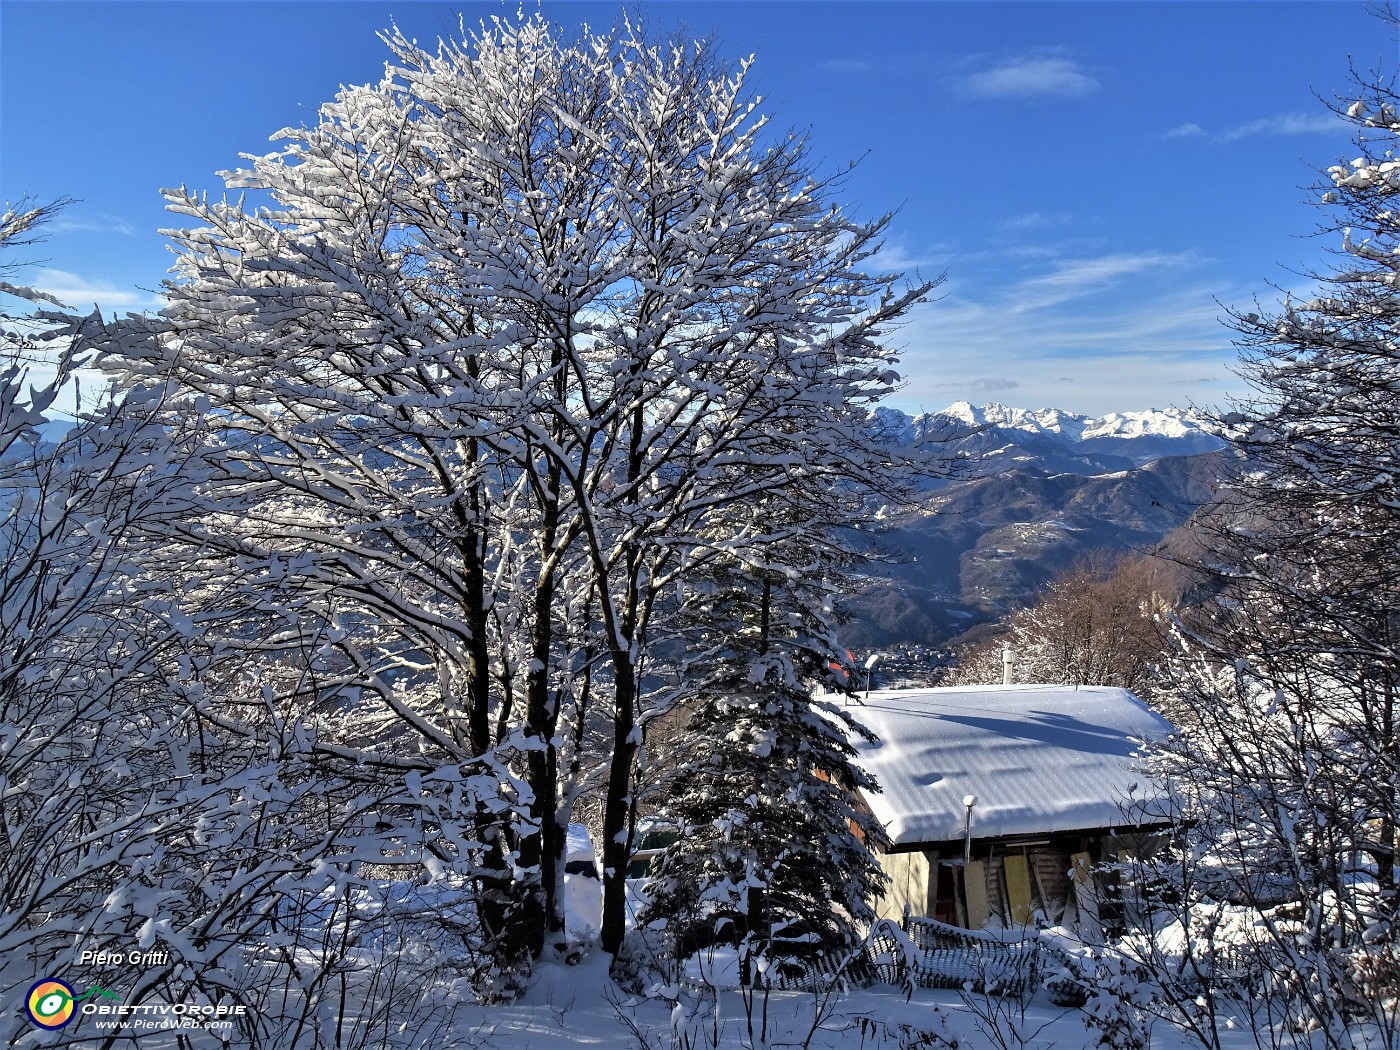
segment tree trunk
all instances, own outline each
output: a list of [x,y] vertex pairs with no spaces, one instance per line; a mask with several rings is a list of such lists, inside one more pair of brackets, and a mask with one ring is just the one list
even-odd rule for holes
[[600,943],[603,951],[616,955],[621,945],[625,931],[626,907],[626,876],[630,855],[634,809],[632,793],[632,772],[638,749],[636,711],[638,688],[630,651],[613,648],[612,657],[615,676],[615,704],[613,749],[604,810],[602,854],[603,872],[603,910]]
[[545,473],[545,491],[540,492],[543,514],[539,546],[541,563],[534,594],[530,668],[528,672],[525,734],[532,747],[527,753],[527,779],[534,795],[531,805],[531,828],[521,839],[518,859],[523,870],[538,868],[538,881],[525,895],[521,920],[526,948],[532,957],[538,957],[548,935],[562,931],[556,904],[556,878],[561,846],[557,819],[558,791],[557,748],[553,742],[557,723],[557,702],[548,685],[553,642],[553,608],[557,587],[555,546],[559,529],[559,467],[554,463]]

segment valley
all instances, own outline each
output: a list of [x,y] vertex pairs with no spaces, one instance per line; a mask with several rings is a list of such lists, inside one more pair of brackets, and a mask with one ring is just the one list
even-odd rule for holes
[[891,518],[873,561],[852,579],[843,611],[851,618],[843,633],[854,650],[885,650],[901,646],[941,647],[967,640],[978,628],[1027,603],[1050,580],[1083,559],[1152,549],[1213,497],[1223,463],[1220,441],[1206,430],[1200,417],[1173,410],[1115,414],[1096,420],[1051,409],[1035,412],[998,405],[975,407],[961,401],[942,412],[914,417],[881,409],[881,424],[908,446],[937,449],[959,465],[959,477],[929,484],[914,507]]

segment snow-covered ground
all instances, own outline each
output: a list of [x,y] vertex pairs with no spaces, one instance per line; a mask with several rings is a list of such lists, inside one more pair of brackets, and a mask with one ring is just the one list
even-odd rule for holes
[[[694,981],[666,990],[673,998],[629,996],[608,977],[608,957],[595,952],[576,965],[539,965],[527,991],[514,1003],[485,1006],[463,1002],[418,1021],[430,1025],[417,1031],[363,1032],[350,1027],[343,1033],[352,1047],[407,1046],[431,1050],[774,1050],[800,1047],[812,1050],[911,1050],[916,1047],[967,1050],[1093,1050],[1110,1045],[1088,1024],[1085,1010],[1054,1005],[1042,991],[1021,1007],[1016,1000],[918,988],[906,999],[903,990],[879,984],[825,996],[783,990],[749,1000],[732,985],[730,967],[705,968],[713,988]],[[45,1033],[32,1028],[21,1031],[12,1046],[97,1048],[103,1044],[97,1033]],[[1203,1044],[1162,1021],[1151,1026],[1143,1050],[1194,1050]],[[1242,1024],[1221,1033],[1220,1050],[1242,1050],[1272,1045]],[[237,1045],[210,1032],[180,1031],[189,1050],[236,1050]],[[139,1044],[149,1050],[176,1050],[172,1032],[146,1032]],[[1304,1037],[1284,1036],[1277,1046],[1310,1050],[1314,1046]],[[1381,1047],[1358,1034],[1356,1050]],[[333,1045],[334,1035],[325,1031],[326,1045]]]
[[[417,941],[366,942],[347,956],[349,982],[338,995],[301,1014],[294,1003],[284,1017],[252,1009],[264,1047],[336,1046],[351,1050],[773,1050],[798,1046],[807,1050],[903,1050],[915,1047],[1004,1050],[1039,1048],[1066,1050],[1185,1050],[1209,1045],[1164,1020],[1152,1020],[1107,992],[1118,983],[1130,993],[1141,986],[1111,960],[1061,928],[1041,930],[1034,939],[1051,952],[1042,959],[1103,959],[1092,982],[1102,993],[1087,1007],[1057,1005],[1044,986],[1057,970],[1038,967],[1040,989],[1023,1001],[978,990],[907,989],[879,983],[821,993],[795,991],[741,992],[735,949],[712,949],[687,961],[684,971],[664,979],[647,967],[627,989],[609,977],[610,956],[572,944],[565,960],[542,962],[514,1001],[481,1006],[473,997],[472,983],[449,963],[454,956],[453,938],[432,938],[430,925]],[[223,1024],[224,1031],[161,1027],[160,1019],[142,1015],[119,1022],[124,1037],[137,1036],[144,1050],[177,1050],[176,1035],[185,1050],[240,1050],[252,1033]],[[106,999],[87,1004],[70,1030],[42,1031],[13,1016],[9,1046],[100,1048],[111,1031],[96,1014]],[[1324,1050],[1324,1041],[1285,1031],[1253,1032],[1248,1015],[1231,1016],[1224,996],[1218,1050]],[[447,914],[461,904],[458,891],[403,883],[384,899],[410,914]],[[596,925],[598,881],[577,870],[568,881],[569,927],[585,931]],[[595,854],[583,828],[575,828],[570,841],[570,863],[585,866]],[[1250,939],[1246,912],[1232,913],[1216,926],[1242,944]],[[906,963],[914,964],[915,943],[905,938],[905,945],[879,948],[873,958],[882,967],[904,951]],[[1395,1050],[1396,1045],[1356,1030],[1350,1050]],[[24,959],[0,959],[0,985],[23,989],[31,979],[3,981],[7,962],[22,970]],[[1181,937],[1169,926],[1158,939],[1158,948],[1181,947]],[[382,979],[395,986],[394,996],[365,996]],[[1112,1043],[1094,1022],[1095,1013],[1107,1023],[1117,1020]],[[388,971],[406,967],[421,978],[398,983]],[[964,973],[944,958],[938,972],[960,981]],[[988,978],[999,964],[991,960],[966,976]],[[142,1010],[159,1010],[160,996],[147,994]],[[1014,945],[1027,935],[1013,929],[1002,935]],[[642,940],[628,938],[629,951],[645,953]],[[644,892],[643,882],[628,881],[633,896]],[[120,1005],[127,994],[124,985],[111,997]],[[319,1043],[308,1029],[318,1026]]]
[[[753,1036],[743,995],[729,987],[714,993],[690,983],[676,1007],[663,1000],[628,996],[608,979],[606,957],[596,954],[577,966],[542,965],[525,996],[515,1004],[489,1007],[461,1006],[450,1026],[462,1040],[457,1045],[492,1050],[561,1050],[565,1048],[737,1050],[766,1047],[809,1047],[813,1050],[874,1050],[881,1048],[930,1047],[988,1048],[1019,1047],[1075,1050],[1099,1047],[1100,1033],[1089,1029],[1082,1009],[1056,1006],[1041,992],[1027,1003],[1023,1012],[1014,1001],[918,988],[907,1001],[902,990],[880,984],[824,998],[805,992],[772,992],[766,1004],[768,1030],[765,1042],[761,1032],[765,1005],[761,996],[752,1004]],[[1151,1033],[1151,1050],[1177,1050],[1201,1045],[1159,1022]],[[1253,1036],[1243,1026],[1225,1035],[1221,1050],[1256,1046]],[[728,984],[722,971],[715,983]]]

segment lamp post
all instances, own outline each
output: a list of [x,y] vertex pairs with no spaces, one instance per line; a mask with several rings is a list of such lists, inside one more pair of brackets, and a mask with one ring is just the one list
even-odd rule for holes
[[963,803],[966,808],[964,836],[965,840],[964,861],[965,865],[970,863],[971,837],[970,833],[973,809],[977,803],[977,796],[969,794],[963,797]]
[[962,871],[963,905],[962,909],[965,920],[966,928],[971,928],[970,902],[968,898],[968,877],[971,855],[971,833],[972,811],[977,802],[977,797],[971,793],[962,797],[965,808],[964,846],[964,863]]
[[875,666],[880,660],[883,654],[877,653],[868,658],[864,666],[866,674],[865,693],[865,699],[869,698],[873,676],[873,670]]

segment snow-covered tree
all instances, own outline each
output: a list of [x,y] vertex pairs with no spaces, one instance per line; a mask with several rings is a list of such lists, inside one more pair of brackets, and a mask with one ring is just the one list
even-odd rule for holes
[[1167,636],[1157,620],[1180,587],[1169,564],[1147,557],[1126,557],[1114,562],[1088,562],[1077,565],[1053,580],[1028,608],[1013,612],[993,634],[958,653],[958,664],[948,676],[948,685],[996,684],[1003,679],[1003,650],[1010,650],[1014,681],[1030,683],[1119,686],[1150,697],[1153,675],[1167,648]]
[[[651,43],[632,25],[566,39],[538,17],[492,24],[426,51],[394,31],[384,35],[393,58],[381,83],[344,90],[311,127],[282,132],[283,148],[226,177],[238,202],[171,192],[170,207],[197,225],[173,233],[180,253],[159,330],[127,347],[127,379],[173,385],[172,410],[202,416],[214,432],[201,526],[186,537],[238,569],[259,563],[285,575],[327,618],[323,641],[351,737],[317,736],[319,752],[364,769],[395,769],[453,785],[455,833],[436,848],[479,881],[483,917],[504,959],[537,953],[561,917],[559,860],[570,800],[590,776],[603,778],[604,948],[620,944],[647,667],[662,625],[656,621],[709,517],[775,486],[844,476],[878,488],[893,458],[864,435],[865,409],[898,381],[881,334],[930,289],[865,270],[888,219],[863,224],[846,215],[799,137],[773,135],[745,87],[747,64],[732,69],[692,42]],[[569,756],[560,749],[598,734],[559,732],[588,722],[586,708],[611,722],[601,752]],[[447,804],[419,779],[422,806]]]
[[[1400,115],[1393,80],[1379,75],[1358,79],[1358,97],[1337,108],[1358,129],[1359,157],[1328,169],[1320,203],[1343,234],[1335,266],[1315,276],[1316,293],[1271,312],[1241,312],[1233,319],[1242,339],[1242,374],[1256,392],[1217,421],[1238,453],[1239,470],[1223,503],[1200,516],[1194,526],[1212,601],[1183,628],[1186,648],[1163,687],[1183,734],[1158,756],[1163,772],[1183,784],[1186,869],[1196,872],[1187,899],[1224,897],[1256,908],[1260,971],[1288,975],[1272,987],[1286,997],[1289,1022],[1319,1029],[1331,1045],[1347,1045],[1347,1025],[1361,1013],[1383,1023],[1396,998],[1397,817],[1400,745],[1396,692],[1400,684],[1400,578],[1395,557],[1400,531],[1395,472],[1400,460],[1400,156]],[[1398,1038],[1393,1023],[1383,1024],[1389,1046]],[[1397,23],[1386,21],[1392,44]]]
[[[421,812],[420,795],[452,787],[430,782],[415,793],[403,769],[380,770],[376,781],[317,747],[339,715],[334,663],[321,654],[328,617],[311,596],[286,588],[286,566],[249,563],[238,573],[191,539],[205,514],[202,422],[169,415],[163,388],[137,387],[75,419],[55,418],[54,406],[90,353],[123,336],[128,324],[29,308],[62,306],[44,293],[6,283],[1,290],[26,301],[0,329],[9,366],[0,372],[0,837],[0,994],[14,1002],[40,978],[59,975],[79,986],[120,987],[124,1003],[200,1001],[247,1008],[232,1038],[240,1045],[396,1045],[376,1024],[418,1033],[440,1008],[430,977],[448,955],[471,962],[456,926],[477,940],[471,922],[441,889],[425,902],[386,889],[372,865],[393,863],[418,845],[381,820],[386,812]],[[10,1010],[0,1022],[0,1040],[15,1044],[39,1034],[21,1013]],[[44,215],[31,206],[18,221],[0,220],[0,250],[13,246],[6,233],[28,236]],[[25,365],[40,360],[57,372],[47,383],[26,385]],[[64,1033],[87,1045],[95,1035],[81,1017]],[[135,971],[122,960],[135,948],[150,953],[150,964]]]
[[[8,363],[0,375],[0,831],[6,846],[0,865],[0,951],[6,988],[25,977],[13,967],[67,965],[76,939],[130,938],[135,932],[118,891],[192,812],[184,787],[170,781],[189,755],[179,727],[167,726],[152,698],[160,686],[151,656],[164,633],[161,619],[132,582],[143,527],[170,508],[177,490],[163,433],[135,404],[123,422],[109,426],[93,423],[69,431],[47,416],[74,367],[73,338],[89,321],[33,312],[33,305],[62,305],[46,294],[5,282],[0,291],[23,301],[17,312],[3,311],[3,351]],[[30,203],[8,210],[0,221],[0,250],[28,242],[54,209]],[[28,369],[40,354],[57,355],[56,375],[46,383],[26,384]]]
[[680,829],[680,836],[655,862],[641,924],[664,930],[678,957],[717,942],[742,946],[747,979],[760,977],[760,968],[816,958],[839,964],[858,945],[885,879],[872,850],[883,842],[883,829],[857,801],[857,792],[878,790],[871,778],[854,763],[851,738],[864,733],[825,686],[844,688],[852,669],[832,627],[830,581],[839,565],[830,516],[797,511],[803,501],[833,506],[833,493],[804,490],[762,500],[747,512],[769,540],[758,548],[726,549],[725,537],[714,537],[705,575],[687,592],[688,656],[682,667],[681,702],[666,742],[657,748],[661,779],[647,804]]

